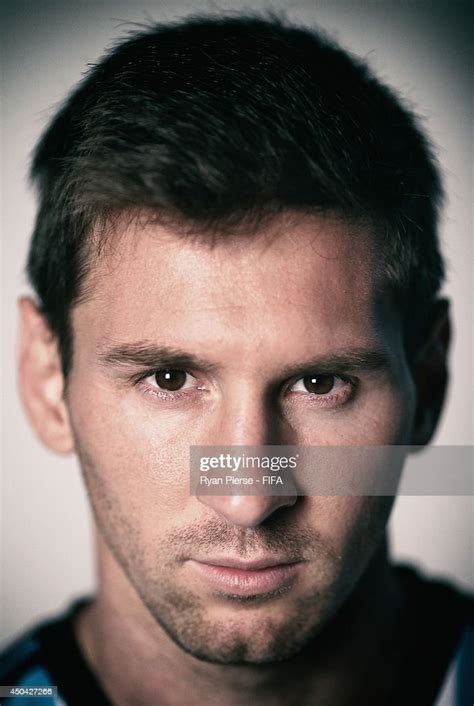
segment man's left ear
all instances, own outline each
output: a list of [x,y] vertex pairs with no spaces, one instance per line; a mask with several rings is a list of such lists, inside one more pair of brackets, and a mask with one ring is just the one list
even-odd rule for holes
[[424,338],[414,356],[413,367],[413,377],[415,385],[417,398],[417,405],[411,443],[413,445],[425,445],[429,443],[435,431],[444,403],[448,380],[447,358],[451,339],[451,329],[448,300],[443,299],[436,302],[432,311],[431,321]]

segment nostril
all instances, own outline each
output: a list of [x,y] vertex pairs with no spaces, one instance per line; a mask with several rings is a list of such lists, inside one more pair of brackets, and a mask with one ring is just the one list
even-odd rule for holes
[[292,506],[296,503],[297,498],[296,494],[293,496],[253,496],[249,495],[243,496],[236,495],[230,496],[220,496],[210,495],[198,496],[198,500],[211,509],[229,524],[236,526],[249,528],[258,526],[276,512]]

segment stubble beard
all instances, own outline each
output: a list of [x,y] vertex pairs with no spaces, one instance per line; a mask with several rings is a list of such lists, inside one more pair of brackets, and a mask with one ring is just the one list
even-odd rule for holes
[[[272,520],[266,525],[248,530],[227,525],[217,520],[201,525],[189,526],[163,537],[158,537],[155,545],[166,549],[151,557],[145,550],[147,544],[111,492],[91,460],[81,448],[79,452],[83,474],[99,531],[115,561],[153,620],[180,649],[200,660],[220,665],[267,664],[289,659],[310,646],[325,625],[345,601],[363,568],[358,557],[353,557],[350,566],[339,567],[341,559],[315,531],[287,527],[280,519]],[[179,574],[186,556],[192,556],[195,551],[222,551],[248,558],[262,550],[292,552],[303,556],[309,546],[312,554],[310,583],[314,588],[305,595],[294,598],[290,590],[265,596],[243,596],[224,595],[217,597],[218,615],[213,618],[216,606],[213,596],[205,597],[188,588],[180,579]],[[168,547],[173,547],[173,556],[165,555]]]
[[[131,585],[153,620],[180,649],[200,660],[220,665],[269,664],[291,658],[309,646],[329,619],[337,610],[349,591],[347,587],[331,586],[330,590],[314,590],[308,595],[295,598],[291,596],[292,589],[278,591],[260,596],[216,595],[202,595],[186,586],[179,576],[180,564],[157,557],[153,563],[158,569],[153,569],[137,549],[127,552],[121,542],[111,542],[105,537],[106,543]],[[333,573],[334,569],[320,570],[321,577],[326,572]],[[316,578],[312,582],[316,587],[318,583]]]

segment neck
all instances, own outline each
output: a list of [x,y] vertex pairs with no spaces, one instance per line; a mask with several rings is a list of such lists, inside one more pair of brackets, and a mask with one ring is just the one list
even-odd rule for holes
[[98,677],[111,701],[122,706],[150,706],[158,702],[164,706],[197,706],[204,703],[213,706],[224,703],[230,706],[257,703],[261,706],[277,706],[295,703],[301,704],[330,703],[335,706],[352,703],[350,694],[361,689],[356,680],[371,664],[371,673],[378,673],[374,667],[374,655],[381,654],[381,663],[389,663],[380,651],[382,643],[387,645],[387,635],[393,633],[398,619],[397,608],[401,603],[393,573],[388,561],[385,541],[374,557],[346,603],[305,650],[292,659],[268,665],[223,666],[205,663],[182,651],[153,619],[104,543],[99,538],[99,589],[95,601],[77,617],[76,634],[87,662]]

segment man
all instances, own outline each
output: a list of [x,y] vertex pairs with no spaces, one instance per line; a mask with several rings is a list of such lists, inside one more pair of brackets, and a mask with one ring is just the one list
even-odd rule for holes
[[357,61],[316,33],[253,16],[229,19],[203,18],[142,31],[121,44],[94,67],[56,115],[37,148],[31,172],[39,188],[40,206],[27,269],[38,299],[21,301],[20,381],[23,400],[34,429],[49,449],[78,455],[96,520],[99,582],[96,598],[73,605],[68,615],[38,627],[6,652],[1,684],[57,686],[59,697],[50,703],[193,706],[204,704],[331,704],[433,704],[463,638],[470,602],[448,585],[432,583],[390,563],[384,533],[393,497],[345,495],[189,494],[189,448],[197,446],[418,446],[430,443],[444,400],[449,323],[446,301],[438,299],[444,271],[436,233],[441,186],[435,161],[413,115]]

